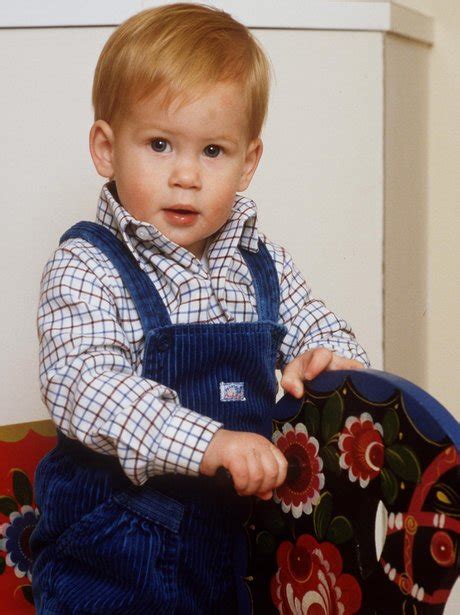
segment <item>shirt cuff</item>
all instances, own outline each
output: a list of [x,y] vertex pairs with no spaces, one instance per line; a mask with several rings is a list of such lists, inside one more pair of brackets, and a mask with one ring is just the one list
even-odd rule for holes
[[162,435],[154,458],[148,468],[148,472],[150,476],[158,474],[173,473],[188,475],[198,475],[202,459],[207,448],[216,431],[221,428],[223,424],[185,408],[181,407],[176,410],[162,431]]

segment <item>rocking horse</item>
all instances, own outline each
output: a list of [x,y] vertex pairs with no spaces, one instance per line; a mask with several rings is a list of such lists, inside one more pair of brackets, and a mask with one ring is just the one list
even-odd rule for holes
[[[442,613],[460,568],[460,429],[456,420],[432,397],[406,380],[375,370],[327,372],[306,385],[306,392],[300,401],[286,394],[277,404],[272,439],[289,460],[286,482],[275,490],[272,501],[253,500],[252,513],[246,524],[250,564],[246,581],[254,615],[286,614],[307,615],[395,614],[428,615]],[[56,437],[51,420],[0,427],[0,613],[10,615],[34,613],[31,585],[31,561],[28,541],[39,514],[33,495],[33,476],[38,460],[55,445]],[[377,555],[376,539],[384,544]]]
[[[364,370],[324,373],[306,386],[306,393],[300,401],[286,394],[278,403],[272,439],[288,459],[288,478],[275,492],[272,501],[254,501],[252,515],[246,525],[251,552],[252,569],[248,581],[254,613],[335,614],[435,614],[443,612],[450,591],[459,573],[460,503],[460,429],[456,420],[433,398],[410,382],[384,372]],[[383,518],[385,524],[383,549],[377,557],[376,549]]]

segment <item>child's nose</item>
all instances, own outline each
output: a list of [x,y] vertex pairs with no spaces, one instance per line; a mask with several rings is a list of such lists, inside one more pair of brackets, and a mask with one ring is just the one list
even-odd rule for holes
[[174,166],[170,175],[170,185],[173,187],[178,187],[190,189],[192,188],[199,189],[201,188],[201,175],[198,161],[196,161],[190,157],[181,157],[176,159]]

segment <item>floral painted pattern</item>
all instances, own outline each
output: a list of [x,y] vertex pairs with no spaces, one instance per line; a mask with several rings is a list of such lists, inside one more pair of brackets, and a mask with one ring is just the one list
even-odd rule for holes
[[0,495],[0,512],[2,517],[9,519],[5,522],[0,524],[0,572],[4,574],[9,567],[13,570],[15,578],[19,581],[23,580],[27,582],[19,585],[24,600],[33,605],[31,586],[32,574],[32,558],[29,543],[30,537],[37,524],[39,514],[37,508],[33,508],[33,491],[31,483],[26,473],[20,469],[15,468],[10,471],[11,482],[13,489],[12,497],[8,495]]
[[[440,428],[427,421],[417,425],[422,409],[420,403],[413,400],[413,388],[406,397],[394,384],[380,384],[382,377],[371,372],[369,379],[376,382],[376,391],[364,380],[367,374],[353,374],[338,376],[333,386],[317,390],[307,382],[303,402],[283,407],[284,418],[274,421],[273,441],[288,459],[288,473],[284,484],[277,488],[271,501],[256,501],[246,527],[252,550],[248,580],[255,612],[267,614],[329,615],[355,613],[362,610],[378,613],[425,613],[440,614],[459,569],[458,556],[460,529],[460,497],[458,486],[459,450],[452,456],[453,447],[439,436]],[[379,505],[386,509],[388,524],[385,542],[377,566],[374,551],[376,513]],[[434,431],[433,441],[423,433],[430,426]],[[292,408],[292,415],[286,415],[286,409]]]
[[291,512],[294,518],[298,519],[303,514],[311,514],[313,506],[319,501],[321,489],[324,487],[323,460],[318,456],[319,444],[316,438],[309,436],[306,426],[302,423],[297,423],[294,428],[290,423],[285,423],[281,432],[276,430],[273,436],[273,441],[285,456],[288,462],[288,472],[286,481],[274,491],[274,501],[281,504],[283,512]]
[[32,564],[29,540],[38,520],[38,510],[35,504],[32,479],[38,462],[56,443],[55,431],[51,421],[38,421],[34,422],[0,427],[0,613],[19,613],[23,615],[35,613],[31,584],[31,575]]
[[32,562],[29,541],[32,532],[37,524],[38,516],[38,511],[31,506],[25,505],[16,510],[11,512],[9,516],[9,523],[5,523],[0,526],[0,551],[6,552],[5,562],[7,566],[13,567],[16,577],[21,578],[27,575],[28,579],[32,581],[31,572],[31,568]]
[[348,470],[348,476],[351,482],[358,480],[361,487],[366,488],[369,482],[380,474],[384,461],[383,429],[380,423],[374,421],[369,413],[365,412],[358,417],[350,416],[346,419],[344,427],[338,440],[338,446],[341,454],[339,462],[342,469]]
[[285,541],[280,544],[277,553],[277,561],[278,569],[271,582],[271,593],[273,602],[280,613],[284,615],[290,614],[299,615],[350,615],[357,612],[361,605],[362,596],[359,584],[353,576],[342,573],[342,558],[340,553],[334,545],[327,542],[319,543],[313,536],[305,534],[299,537],[295,544]]

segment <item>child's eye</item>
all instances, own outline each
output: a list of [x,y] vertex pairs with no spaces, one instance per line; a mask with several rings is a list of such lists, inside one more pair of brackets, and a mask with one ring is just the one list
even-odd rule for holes
[[169,143],[166,139],[158,138],[151,140],[151,146],[154,151],[160,153],[167,152],[171,151],[171,147]]
[[222,149],[218,146],[214,144],[209,144],[211,145],[206,146],[204,150],[204,154],[209,157],[215,158],[216,157],[220,154],[221,150]]

